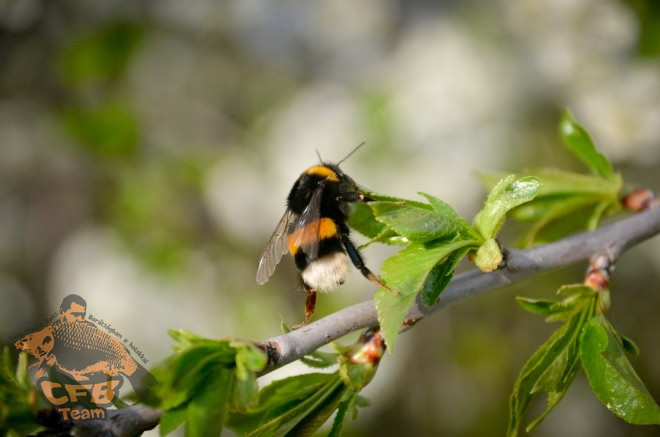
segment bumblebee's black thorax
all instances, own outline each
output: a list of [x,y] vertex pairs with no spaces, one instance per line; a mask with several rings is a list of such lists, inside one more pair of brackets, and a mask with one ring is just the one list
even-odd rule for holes
[[308,168],[294,184],[287,199],[288,208],[294,213],[300,216],[310,205],[311,200],[314,194],[318,189],[322,189],[321,198],[318,206],[319,210],[316,216],[323,220],[331,219],[336,229],[334,234],[325,232],[318,241],[318,252],[311,259],[303,249],[294,253],[295,263],[300,270],[304,270],[313,261],[338,252],[344,252],[342,241],[342,236],[346,237],[349,233],[349,229],[346,223],[346,219],[348,212],[348,203],[345,199],[346,193],[355,192],[354,183],[349,182],[348,177],[344,175],[338,167],[330,164],[324,164]]
[[[322,196],[320,204],[320,217],[324,217],[331,218],[340,229],[342,233],[348,233],[348,228],[345,223],[348,211],[348,205],[338,199],[340,195],[350,190],[350,188],[343,178],[339,174],[336,181],[332,180],[317,174],[303,173],[294,184],[287,198],[287,205],[290,210],[299,215],[301,215],[310,202],[311,197],[320,184],[324,184]],[[334,171],[332,165],[322,166]]]

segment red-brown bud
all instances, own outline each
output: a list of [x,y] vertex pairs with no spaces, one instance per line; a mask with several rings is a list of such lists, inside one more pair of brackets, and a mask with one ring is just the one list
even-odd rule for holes
[[639,212],[643,211],[649,208],[650,205],[654,198],[654,194],[651,190],[644,188],[638,188],[624,197],[622,201],[623,206],[628,210]]

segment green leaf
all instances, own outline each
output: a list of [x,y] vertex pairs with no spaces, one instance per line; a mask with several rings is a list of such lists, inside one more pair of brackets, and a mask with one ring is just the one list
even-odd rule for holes
[[562,300],[556,301],[523,297],[516,297],[517,303],[526,311],[543,316],[547,316],[546,322],[562,321],[566,321],[577,311],[583,310],[585,306],[592,304],[598,297],[598,293],[590,287],[582,284],[573,284],[560,287],[557,294],[564,296]]
[[[405,243],[409,240],[422,241],[428,241],[457,233],[457,222],[454,217],[434,211],[430,205],[412,201],[377,201],[369,203],[376,220],[387,226],[385,230],[390,229],[400,236],[405,237]],[[383,231],[376,238],[384,239]],[[389,232],[388,239],[394,236]]]
[[559,203],[549,210],[545,216],[537,221],[521,238],[519,242],[519,246],[524,248],[529,247],[534,244],[540,244],[554,241],[565,236],[578,231],[583,230],[594,224],[594,217],[600,204],[593,202],[593,199],[576,196],[565,200],[563,204]]
[[376,215],[377,220],[389,226],[396,232],[412,241],[424,242],[455,235],[458,230],[455,224],[449,221],[439,214],[437,212],[410,206],[406,206]]
[[589,227],[595,210],[600,205],[590,205],[583,208],[575,210],[572,213],[556,219],[548,223],[539,230],[534,236],[533,244],[537,245],[550,243],[572,234],[583,231],[590,230]]
[[370,401],[366,398],[360,395],[357,395],[354,402],[355,402],[355,405],[359,407],[366,407],[370,405]]
[[236,352],[236,356],[235,360],[236,366],[236,376],[241,380],[250,379],[251,373],[263,370],[267,364],[267,355],[253,344],[248,342],[235,341],[230,343],[230,345]]
[[425,193],[419,193],[428,199],[430,204],[401,198],[376,194],[364,190],[365,194],[373,200],[367,204],[357,204],[349,216],[348,225],[372,240],[360,247],[364,248],[375,242],[381,242],[387,244],[407,244],[411,241],[427,241],[448,236],[459,231],[464,238],[476,238],[470,225],[447,204],[441,200]]
[[266,354],[252,342],[227,339],[216,340],[204,338],[183,330],[170,330],[169,334],[177,341],[173,348],[175,353],[160,366],[153,370],[159,381],[152,391],[152,397],[148,402],[164,410],[164,425],[161,429],[163,434],[169,433],[184,422],[186,423],[186,434],[194,436],[220,435],[228,408],[245,410],[254,405],[258,395],[256,373],[264,368],[267,363]]
[[464,237],[468,239],[477,237],[474,232],[472,226],[447,203],[440,199],[424,192],[418,192],[427,199],[435,212],[446,218],[457,226],[459,232]]
[[[12,361],[11,351],[9,346],[4,346],[2,356],[2,363],[0,367],[0,375],[9,375],[14,373],[14,365]],[[24,354],[27,355],[27,353]]]
[[640,352],[640,350],[636,343],[628,337],[627,336],[621,335],[621,339],[622,345],[625,351],[634,356],[639,356]]
[[340,385],[332,391],[330,393],[316,408],[304,416],[302,420],[295,425],[287,434],[291,436],[310,436],[324,424],[338,407],[342,398],[346,395],[348,391],[345,386]]
[[172,432],[184,423],[187,417],[188,412],[187,405],[184,405],[179,407],[165,411],[162,415],[159,423],[160,427],[160,435],[164,436]]
[[354,406],[356,395],[353,391],[348,391],[344,397],[337,410],[334,422],[328,437],[340,437],[341,429],[348,413]]
[[471,249],[470,247],[464,247],[451,253],[443,262],[439,263],[432,269],[425,282],[422,291],[422,302],[429,307],[435,304],[438,300],[442,291],[447,287],[451,280],[455,269],[460,261]]
[[221,351],[233,356],[233,350],[226,341],[219,341],[205,338],[186,330],[182,329],[168,329],[168,335],[177,343],[173,346],[174,350],[184,350],[191,346],[204,345],[216,348]]
[[360,188],[362,192],[371,199],[374,201],[369,203],[370,206],[377,202],[383,202],[399,204],[401,206],[411,206],[419,208],[431,210],[432,208],[431,206],[425,203],[413,200],[392,196],[375,193],[369,190]]
[[516,301],[520,307],[529,312],[536,314],[545,316],[549,315],[553,313],[553,306],[556,302],[554,301],[535,299],[517,296],[515,297]]
[[542,180],[543,184],[538,193],[539,198],[548,196],[563,195],[583,195],[587,194],[595,196],[598,195],[604,198],[609,198],[620,190],[622,183],[620,176],[616,175],[611,179],[604,179],[597,176],[588,175],[565,171],[557,169],[550,169],[542,168],[540,169],[532,169],[524,172],[521,176],[527,176],[536,177]]
[[623,3],[632,10],[638,30],[635,47],[635,55],[641,58],[645,58],[652,62],[653,58],[657,59],[660,54],[660,5],[656,2],[650,2],[631,0],[627,0]]
[[339,369],[333,373],[321,373],[301,375],[274,382],[260,391],[258,404],[246,410],[232,411],[226,425],[239,435],[252,436],[290,435],[303,436],[311,435],[323,425],[336,409],[339,408],[338,417],[333,428],[337,430],[347,412],[355,405],[363,406],[366,402],[356,394],[370,382],[376,371],[378,363],[384,352],[383,338],[380,332],[370,329],[361,336],[358,342],[350,347],[336,346],[342,351],[337,358]]
[[259,410],[263,411],[275,409],[279,409],[286,411],[285,407],[287,403],[300,401],[319,391],[327,385],[339,379],[338,376],[331,373],[312,373],[294,376],[275,381],[263,388],[259,394],[259,402],[257,407],[251,410],[255,411]]
[[375,374],[377,369],[377,363],[355,363],[345,356],[340,356],[339,361],[339,374],[347,387],[356,393],[362,390],[371,381]]
[[250,343],[234,342],[229,344],[236,349],[235,364],[236,362],[235,372],[236,376],[235,393],[238,403],[238,408],[248,408],[256,403],[258,395],[258,386],[255,373],[265,368],[267,364],[267,357],[262,351]]
[[571,334],[571,340],[568,344],[555,358],[551,365],[547,367],[536,382],[532,390],[533,395],[543,392],[547,393],[547,400],[546,407],[543,413],[528,424],[525,431],[529,432],[543,420],[561,400],[574,380],[579,367],[579,339],[582,328],[586,322],[587,318],[591,316],[588,310],[574,316],[577,320],[575,329]]
[[400,294],[396,295],[390,291],[383,288],[379,289],[374,298],[377,309],[380,324],[389,352],[392,353],[400,328],[414,301],[416,296],[423,287],[428,276],[437,263],[444,261],[453,251],[475,244],[475,241],[463,240],[443,240],[430,243],[413,243],[385,261],[381,269],[381,275],[386,284]]
[[18,356],[18,362],[16,368],[16,382],[20,388],[29,390],[31,386],[31,383],[28,368],[28,359],[29,357],[27,353],[23,351]]
[[489,239],[494,238],[501,227],[503,223],[506,213],[513,208],[531,200],[535,197],[541,187],[541,183],[539,179],[534,177],[527,177],[516,179],[516,175],[510,175],[500,180],[500,181],[490,193],[483,208],[476,216],[474,222],[474,226],[480,232],[484,239]]
[[353,206],[348,218],[348,225],[353,229],[365,236],[373,239],[387,229],[386,225],[376,220],[372,209],[367,203],[358,202]]
[[187,410],[186,435],[192,437],[219,436],[223,427],[233,383],[234,383],[234,375],[232,370],[218,366],[214,367],[206,380],[204,389],[199,391],[195,396],[191,398]]
[[418,202],[410,201],[395,201],[385,200],[366,203],[357,203],[349,216],[348,221],[349,226],[367,237],[372,238],[369,242],[359,247],[362,249],[376,242],[392,245],[404,245],[410,243],[406,237],[400,235],[384,223],[377,220],[375,216],[377,214],[402,208],[406,202],[408,202],[424,209],[431,209],[430,206]]
[[251,342],[233,341],[229,345],[236,351],[234,373],[235,377],[234,390],[232,402],[234,408],[243,409],[249,408],[256,403],[258,396],[258,385],[256,377],[256,373],[262,370],[266,367],[268,360],[266,353]]
[[[593,195],[610,196],[620,188],[621,183],[620,178],[614,178],[610,180],[593,175],[588,175],[551,168],[534,168],[532,169],[527,169],[517,174],[516,177],[535,177],[539,179],[543,182],[536,197],[538,199],[550,196],[573,195],[582,195],[586,194]],[[492,190],[502,178],[506,177],[509,173],[494,171],[478,171],[477,176],[482,183],[488,190]]]
[[586,285],[582,284],[568,284],[560,287],[557,292],[558,295],[570,296],[583,297],[593,297],[596,293],[592,288]]
[[[533,224],[519,241],[519,246],[524,248],[536,244],[554,241],[576,231],[595,229],[604,215],[612,214],[621,209],[618,199],[622,184],[621,175],[615,174],[607,180],[599,176],[584,175],[552,169],[533,169],[525,171],[522,175],[540,178],[543,182],[535,199],[511,209],[510,216],[517,220]],[[503,175],[497,172],[480,172],[479,177],[486,186],[493,186],[496,177]]]
[[562,300],[553,303],[550,314],[546,317],[546,322],[566,321],[575,315],[576,312],[582,311],[587,307],[592,307],[598,300],[602,294],[597,292],[590,287],[582,284],[573,284],[560,287],[557,294],[565,296]]
[[386,226],[384,230],[379,234],[366,243],[358,248],[363,249],[369,246],[374,243],[382,243],[390,245],[406,245],[411,242],[405,237],[399,235],[391,228]]
[[246,412],[232,412],[228,419],[227,426],[238,434],[248,436],[260,436],[283,435],[290,431],[316,410],[324,405],[324,401],[337,395],[336,391],[345,389],[341,379],[336,372],[332,374],[325,374],[315,373],[295,376],[275,381],[260,391],[258,406]]
[[559,217],[569,214],[574,211],[583,207],[592,206],[600,201],[600,196],[595,196],[588,194],[578,194],[574,195],[563,194],[559,195],[553,195],[535,198],[534,200],[515,208],[511,212],[511,217],[518,221],[530,223],[537,223],[542,226]]
[[589,135],[574,119],[572,115],[569,111],[565,111],[560,122],[560,130],[561,136],[566,146],[593,172],[604,178],[608,179],[613,177],[614,173],[611,165],[605,156],[597,151]]
[[475,258],[475,263],[483,272],[490,272],[496,270],[504,258],[498,242],[494,239],[487,239],[478,249]]
[[209,371],[214,365],[217,356],[211,349],[207,348],[196,347],[176,355],[170,359],[162,373],[159,373],[159,384],[153,389],[160,402],[158,405],[165,410],[177,407],[183,404],[193,397],[200,387],[204,386]]
[[604,213],[613,205],[619,205],[619,202],[612,203],[610,202],[602,202],[597,204],[591,213],[590,217],[588,219],[586,226],[586,231],[592,231],[596,229]]
[[586,325],[583,332],[580,351],[583,368],[593,391],[602,403],[613,413],[629,423],[642,425],[655,424],[660,424],[660,408],[652,397],[626,357],[622,344],[617,339],[617,335],[609,322],[600,314]]
[[303,363],[311,367],[316,368],[325,368],[333,366],[337,364],[337,357],[340,355],[336,353],[331,353],[315,351],[307,355],[300,359]]
[[4,346],[2,353],[2,362],[0,362],[0,430],[0,434],[5,433],[10,436],[30,435],[41,426],[37,417],[36,401],[40,398],[29,378],[28,369],[28,355],[25,351],[18,354],[18,363],[13,359],[9,346]]
[[541,423],[554,408],[562,400],[568,389],[576,377],[579,366],[575,365],[567,369],[564,378],[566,388],[558,391],[548,391],[547,394],[546,407],[541,415],[532,420],[526,427],[525,430],[528,434],[539,424]]
[[[536,177],[544,182],[535,199],[513,209],[510,214],[514,219],[533,224],[521,240],[520,247],[528,247],[536,243],[553,241],[573,232],[584,229],[591,230],[595,229],[604,214],[611,214],[620,209],[618,198],[623,183],[620,175],[616,174],[608,180],[598,176],[584,175],[552,169],[534,169],[525,171],[523,175]],[[493,186],[495,178],[503,174],[496,172],[483,172],[478,175],[486,186]]]
[[510,410],[508,435],[512,437],[517,435],[522,417],[534,397],[541,392],[549,393],[545,411],[529,425],[528,430],[537,425],[554,407],[561,399],[573,380],[577,369],[580,332],[586,321],[592,315],[593,303],[593,298],[590,305],[586,305],[582,311],[575,315],[566,323],[559,328],[532,356],[523,367],[516,382],[510,400]]

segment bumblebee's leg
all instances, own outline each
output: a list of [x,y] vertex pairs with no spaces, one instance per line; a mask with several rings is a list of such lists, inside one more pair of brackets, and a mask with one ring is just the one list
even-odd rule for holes
[[398,291],[392,289],[385,284],[380,277],[379,277],[366,267],[360,253],[347,235],[342,234],[341,236],[342,242],[354,266],[371,282],[382,287],[398,296]]
[[301,327],[306,325],[311,319],[311,318],[314,313],[316,304],[317,292],[313,289],[304,284],[305,290],[307,294],[305,305],[305,319],[300,323],[292,327],[293,331]]

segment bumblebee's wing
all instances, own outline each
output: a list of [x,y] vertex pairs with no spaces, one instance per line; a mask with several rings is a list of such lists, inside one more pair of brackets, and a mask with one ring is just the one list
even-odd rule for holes
[[320,185],[315,190],[307,206],[296,222],[290,233],[290,241],[292,240],[293,246],[301,249],[307,256],[308,261],[316,260],[318,257],[318,252],[320,240],[320,230],[321,202],[324,186]]
[[287,253],[288,249],[287,242],[287,233],[290,226],[295,220],[297,216],[291,211],[287,209],[265,247],[261,255],[257,271],[256,278],[257,283],[261,285],[265,284],[273,273],[283,254]]

